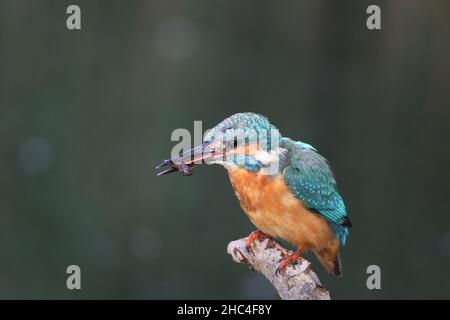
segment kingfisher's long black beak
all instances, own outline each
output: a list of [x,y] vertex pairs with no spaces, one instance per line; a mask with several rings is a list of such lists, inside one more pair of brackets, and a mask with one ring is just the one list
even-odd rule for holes
[[156,175],[158,176],[178,171],[182,172],[183,175],[191,175],[193,170],[194,165],[205,163],[205,161],[214,155],[214,151],[211,151],[209,147],[209,143],[205,143],[201,145],[183,153],[177,156],[174,156],[170,159],[165,160],[155,168],[158,169],[164,169]]

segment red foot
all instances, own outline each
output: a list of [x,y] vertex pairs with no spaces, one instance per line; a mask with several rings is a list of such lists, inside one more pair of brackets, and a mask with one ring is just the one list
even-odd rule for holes
[[255,240],[266,236],[263,232],[259,230],[254,230],[247,238],[246,243],[247,247],[251,247],[253,243]]
[[281,259],[281,261],[279,265],[276,270],[275,274],[278,275],[279,273],[284,271],[289,264],[296,262],[296,260],[300,258],[301,256],[302,250],[303,249],[299,248],[291,255],[288,255]]

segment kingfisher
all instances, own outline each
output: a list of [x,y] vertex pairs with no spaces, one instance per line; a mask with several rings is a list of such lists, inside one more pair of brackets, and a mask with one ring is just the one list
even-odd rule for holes
[[243,210],[257,229],[248,236],[246,242],[248,249],[253,245],[254,241],[263,237],[280,238],[297,247],[294,252],[283,257],[279,262],[276,273],[284,271],[287,266],[296,262],[301,256],[303,252],[312,251],[316,256],[327,272],[342,276],[342,269],[339,248],[345,245],[351,223],[343,199],[338,190],[336,181],[327,160],[311,145],[282,136],[278,130],[265,116],[248,112],[235,114],[221,122],[205,134],[202,144],[188,151],[174,155],[156,168],[163,169],[158,175],[179,171],[186,175],[191,175],[195,164],[218,164],[223,166],[227,171],[231,184]]

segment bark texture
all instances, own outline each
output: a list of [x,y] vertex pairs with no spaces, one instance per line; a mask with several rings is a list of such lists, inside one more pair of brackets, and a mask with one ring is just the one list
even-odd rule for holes
[[283,300],[330,300],[330,295],[327,289],[322,286],[319,279],[313,270],[312,272],[310,261],[300,258],[297,264],[287,266],[285,270],[277,275],[275,273],[280,259],[287,254],[292,254],[292,252],[286,249],[273,239],[265,238],[255,240],[252,247],[247,249],[246,242],[247,237],[230,242],[228,245],[227,251],[232,257],[235,262],[247,264],[252,269],[264,275],[273,285]]

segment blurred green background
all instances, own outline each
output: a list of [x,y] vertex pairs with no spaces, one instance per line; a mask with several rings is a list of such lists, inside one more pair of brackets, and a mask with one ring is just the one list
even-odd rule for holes
[[[260,275],[232,262],[226,251],[227,242],[248,235],[254,228],[238,205],[224,169],[218,166],[199,167],[191,178],[177,174],[156,178],[154,166],[169,155],[174,144],[169,137],[175,128],[193,129],[193,120],[202,120],[206,130],[235,112],[253,111],[266,115],[286,136],[310,143],[330,160],[353,222],[348,244],[343,251],[344,278],[337,279],[327,274],[312,256],[313,267],[334,298],[450,298],[450,216],[449,212],[450,114],[450,3],[446,1],[221,1],[44,1],[0,0],[0,298],[145,298],[207,298],[278,298],[273,288]],[[76,3],[82,8],[82,31],[66,30],[66,6]],[[82,291],[66,290],[66,267],[72,263],[82,267]],[[382,11],[382,31],[369,31],[366,27],[366,7],[378,3]],[[366,267],[374,263],[382,267],[382,290],[369,291],[366,286]]]

